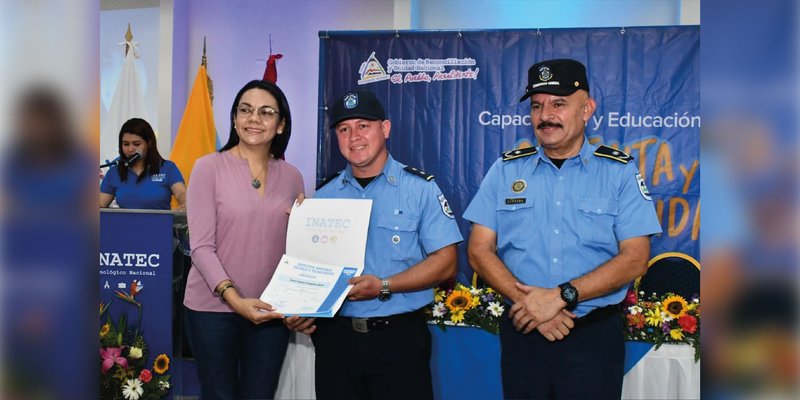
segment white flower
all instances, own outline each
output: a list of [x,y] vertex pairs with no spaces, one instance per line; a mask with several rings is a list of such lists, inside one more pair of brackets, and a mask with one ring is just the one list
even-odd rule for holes
[[168,381],[160,381],[159,380],[158,385],[161,389],[169,389],[170,387],[170,385]]
[[138,359],[142,357],[143,356],[143,352],[141,348],[135,347],[131,347],[129,353],[129,357],[132,359]]
[[500,317],[504,311],[504,307],[499,303],[501,302],[490,302],[488,308],[487,308],[491,313],[492,315],[496,317]]
[[634,306],[631,306],[627,309],[629,310],[631,315],[636,315],[642,313],[643,309],[640,306],[636,305],[632,305]]
[[142,382],[137,378],[133,379],[128,379],[123,387],[123,395],[125,399],[132,400],[138,400],[143,394],[144,390],[142,386]]
[[474,296],[477,296],[481,294],[483,290],[478,288],[472,287],[469,288],[470,293]]
[[662,320],[668,322],[672,321],[674,319],[672,315],[663,311],[661,313]]
[[443,317],[446,313],[446,308],[444,303],[443,302],[439,302],[435,304],[435,305],[432,312],[432,316],[438,318]]

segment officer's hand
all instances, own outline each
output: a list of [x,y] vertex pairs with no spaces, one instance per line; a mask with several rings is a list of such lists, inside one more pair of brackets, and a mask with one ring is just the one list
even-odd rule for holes
[[377,297],[381,289],[381,280],[377,277],[373,275],[362,275],[350,279],[348,283],[354,285],[348,295],[348,300],[354,301],[363,300],[368,300]]
[[[575,314],[563,308],[554,318],[541,324],[536,327],[537,331],[550,341],[563,340],[569,333],[574,326],[574,322],[573,319],[577,317]],[[525,331],[526,334],[530,332],[527,328]]]
[[565,303],[561,298],[560,291],[558,288],[552,289],[546,289],[538,287],[524,285],[517,282],[516,285],[518,289],[526,294],[524,298],[513,305],[510,310],[509,315],[513,320],[515,328],[519,331],[525,329],[529,331],[535,328],[540,324],[554,318],[564,307]]
[[231,301],[230,305],[236,313],[254,323],[255,324],[260,324],[275,319],[284,318],[283,314],[274,312],[275,308],[269,304],[262,301],[256,298],[243,298],[239,297]]
[[315,318],[308,318],[296,316],[292,316],[290,317],[286,317],[283,321],[287,328],[291,330],[303,333],[309,335],[313,333],[316,329],[316,325],[314,325]]

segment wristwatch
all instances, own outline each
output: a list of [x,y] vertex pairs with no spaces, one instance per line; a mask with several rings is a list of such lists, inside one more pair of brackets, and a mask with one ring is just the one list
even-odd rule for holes
[[389,280],[385,279],[381,279],[381,289],[378,295],[378,299],[381,301],[388,301],[391,297],[391,292],[389,286]]
[[559,285],[559,287],[562,290],[560,294],[562,299],[567,303],[566,309],[570,310],[574,309],[577,305],[579,296],[577,289],[569,282],[565,282]]

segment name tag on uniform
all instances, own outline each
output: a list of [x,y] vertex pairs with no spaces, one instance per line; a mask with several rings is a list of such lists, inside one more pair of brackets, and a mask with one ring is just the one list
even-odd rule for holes
[[506,198],[505,200],[505,204],[509,205],[514,204],[522,204],[526,202],[526,198]]

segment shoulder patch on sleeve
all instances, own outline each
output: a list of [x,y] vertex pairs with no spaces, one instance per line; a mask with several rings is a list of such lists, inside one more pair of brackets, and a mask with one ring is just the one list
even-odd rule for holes
[[619,162],[627,164],[627,163],[635,158],[629,155],[624,152],[605,145],[601,145],[595,150],[594,155],[601,157],[609,158]]
[[408,172],[414,175],[422,178],[426,180],[427,181],[434,179],[434,176],[423,171],[417,168],[409,166],[405,166],[407,167],[404,167],[404,171]]
[[503,153],[501,155],[503,161],[507,161],[536,154],[537,154],[538,150],[534,147],[526,147],[528,148],[516,149],[510,150]]
[[333,180],[341,174],[341,171],[333,173],[327,177],[320,183],[316,186],[315,190],[318,190]]

